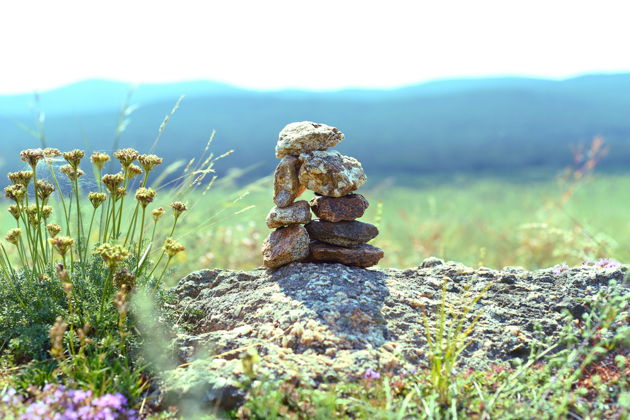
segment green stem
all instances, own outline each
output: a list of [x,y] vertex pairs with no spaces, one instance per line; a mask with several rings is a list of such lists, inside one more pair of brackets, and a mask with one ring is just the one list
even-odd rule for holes
[[16,296],[19,302],[22,307],[26,312],[30,313],[29,307],[26,305],[24,300],[15,281],[15,273],[10,263],[9,258],[3,245],[0,244],[0,246],[4,255],[4,259],[10,270],[10,273],[8,273],[5,267],[5,262],[0,258],[1,265],[3,269],[7,278],[11,283],[15,291]]
[[69,221],[69,217],[64,197],[54,170],[52,163],[49,162],[48,164],[50,171],[52,177],[55,183],[57,190],[58,195],[62,204],[66,225],[66,231],[68,236],[71,236],[70,226]]
[[97,209],[95,208],[94,207],[93,212],[89,226],[88,233],[86,239],[85,249],[84,254],[84,260],[87,261],[87,256],[89,245],[90,238],[95,217]]
[[172,259],[173,258],[169,256],[169,257],[162,273],[157,282],[156,281],[155,290],[157,290],[158,289],[165,274],[167,269],[169,266]]
[[[149,274],[148,277],[151,277],[159,265],[163,258],[165,254],[165,250],[162,250],[162,252],[157,262],[152,270]],[[173,237],[172,236],[176,228],[178,217],[175,217],[173,226],[172,228],[169,236]]]
[[105,305],[105,302],[107,297],[107,293],[110,287],[109,286],[111,282],[112,284],[113,279],[113,275],[115,267],[112,264],[109,269],[108,275],[106,279],[105,278],[105,282],[102,286],[102,293],[100,307],[98,316],[97,320],[101,321],[100,320],[102,317]]
[[139,262],[141,257],[140,253],[141,253],[143,237],[145,220],[146,208],[144,205],[142,208],[142,213],[140,229],[140,233],[138,247],[137,258],[138,264]]
[[82,224],[80,198],[79,191],[78,178],[75,178],[74,183],[75,197],[77,209],[77,246],[78,252],[77,254],[80,260],[81,258],[81,252],[83,248],[81,247],[83,228]]

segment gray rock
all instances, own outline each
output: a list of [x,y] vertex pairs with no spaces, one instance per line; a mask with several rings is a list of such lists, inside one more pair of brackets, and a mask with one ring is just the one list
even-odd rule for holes
[[355,159],[351,157],[345,156],[336,151],[313,151],[315,152],[305,153],[300,155],[300,160],[302,163],[299,174],[300,183],[308,189],[324,196],[337,197],[342,197],[360,188],[367,180],[366,176],[361,164]]
[[267,216],[266,221],[267,226],[271,229],[296,224],[305,224],[311,222],[311,215],[310,206],[307,201],[302,200],[294,203],[286,207],[273,207]]
[[276,146],[276,157],[282,158],[288,155],[298,156],[305,152],[325,150],[336,145],[343,140],[344,136],[342,132],[336,128],[323,124],[306,121],[291,123],[284,127],[279,135],[279,139]]
[[289,205],[307,189],[300,184],[298,176],[301,163],[297,157],[291,156],[286,156],[281,161],[275,170],[274,179],[274,203],[279,207],[285,207]]
[[311,238],[323,242],[334,245],[345,247],[350,247],[366,243],[375,238],[379,233],[377,227],[371,224],[358,221],[347,221],[335,223],[321,220],[314,220],[305,226]]
[[[314,385],[339,380],[359,380],[367,368],[390,372],[412,367],[420,369],[427,367],[426,339],[423,326],[425,310],[433,325],[440,310],[442,278],[449,277],[446,300],[456,305],[465,297],[467,287],[474,295],[491,283],[491,288],[478,304],[482,315],[471,337],[472,341],[461,357],[461,368],[483,369],[494,364],[527,357],[530,344],[544,338],[554,340],[567,323],[563,310],[579,309],[580,300],[606,290],[610,280],[615,280],[627,290],[628,285],[623,283],[626,266],[621,269],[603,269],[595,267],[575,267],[555,276],[551,270],[513,272],[498,270],[479,270],[451,262],[407,269],[364,269],[335,264],[292,263],[277,270],[234,271],[213,269],[197,272],[183,278],[173,290],[177,298],[174,310],[178,312],[185,330],[177,339],[178,348],[186,349],[181,354],[182,363],[197,361],[164,374],[167,379],[172,372],[179,380],[170,384],[169,391],[183,398],[187,393],[196,392],[190,397],[209,405],[224,404],[218,396],[229,396],[227,404],[239,395],[237,384],[245,378],[239,358],[255,345],[260,359],[256,366],[259,377],[286,377],[298,373]],[[514,284],[500,282],[505,276],[514,276]],[[543,327],[541,333],[534,330],[537,323]]]

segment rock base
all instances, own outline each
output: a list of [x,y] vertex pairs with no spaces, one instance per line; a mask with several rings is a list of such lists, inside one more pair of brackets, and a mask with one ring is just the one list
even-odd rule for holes
[[[202,389],[197,397],[212,405],[220,399],[225,408],[239,399],[237,383],[245,377],[239,358],[248,349],[256,348],[261,359],[256,367],[259,377],[300,376],[314,385],[336,381],[360,379],[368,367],[381,372],[426,367],[426,335],[423,326],[425,310],[434,320],[440,304],[443,278],[448,277],[447,301],[455,306],[465,298],[467,287],[475,294],[492,282],[492,286],[479,304],[483,312],[472,338],[472,343],[461,357],[461,367],[485,368],[490,365],[528,356],[530,344],[539,338],[554,339],[566,323],[565,309],[578,317],[586,310],[579,299],[597,293],[613,279],[622,284],[627,266],[620,268],[576,267],[555,275],[551,269],[532,272],[519,268],[506,268],[502,270],[476,269],[431,258],[417,268],[374,270],[331,264],[292,263],[277,270],[258,270],[245,272],[222,270],[205,270],[194,273],[181,280],[174,290],[178,298],[176,307],[190,332],[178,337],[181,363],[194,362],[190,367],[175,369],[170,383],[165,384],[165,390],[181,396],[191,389]],[[537,333],[535,325],[540,325],[543,329]]]

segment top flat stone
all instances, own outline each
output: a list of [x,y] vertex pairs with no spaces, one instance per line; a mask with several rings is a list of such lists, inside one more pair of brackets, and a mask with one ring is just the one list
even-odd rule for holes
[[282,158],[288,155],[298,156],[302,153],[314,151],[322,151],[334,146],[343,141],[344,135],[341,131],[334,127],[323,124],[306,121],[294,122],[287,125],[281,130],[276,147],[276,158]]

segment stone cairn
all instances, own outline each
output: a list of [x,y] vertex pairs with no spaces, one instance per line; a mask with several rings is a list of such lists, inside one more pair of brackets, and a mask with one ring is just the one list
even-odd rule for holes
[[[382,250],[366,243],[378,236],[377,226],[355,220],[362,217],[369,204],[363,196],[355,193],[367,180],[361,164],[355,159],[329,149],[343,140],[344,134],[336,127],[305,121],[288,124],[280,133],[276,148],[276,157],[281,160],[275,171],[274,188],[274,206],[266,218],[267,227],[274,230],[263,243],[263,261],[265,267],[273,269],[296,261],[311,262],[336,262],[351,266],[368,267],[375,265],[384,255]],[[307,188],[317,195],[310,203],[304,200],[295,201]],[[318,219],[311,221],[311,209]]]

